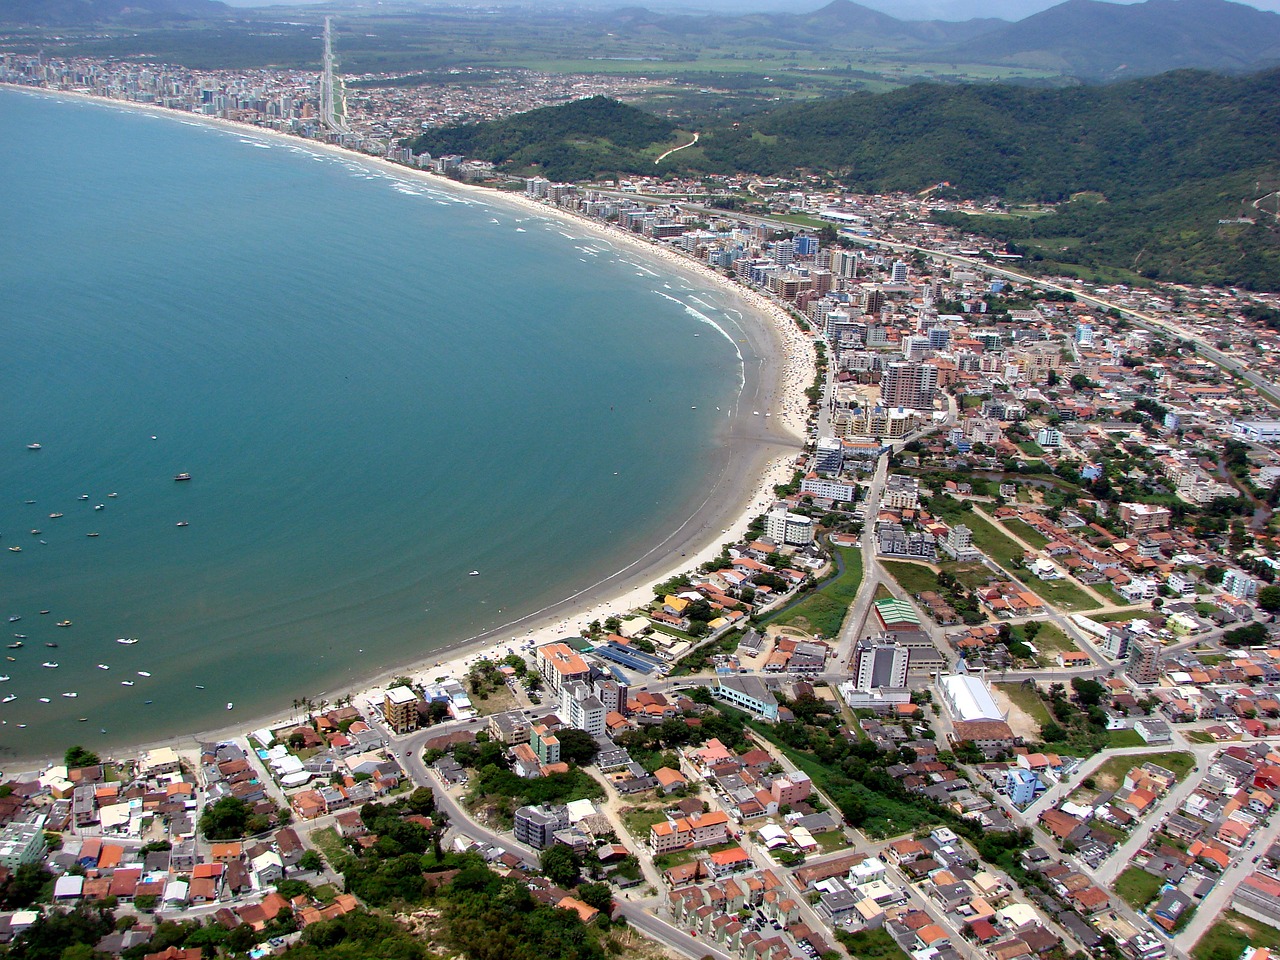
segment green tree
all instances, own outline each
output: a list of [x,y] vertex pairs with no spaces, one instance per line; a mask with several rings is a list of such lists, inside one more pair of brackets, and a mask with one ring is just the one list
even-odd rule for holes
[[0,903],[11,909],[22,909],[30,906],[38,901],[53,878],[53,874],[40,864],[29,863],[20,865],[8,878],[0,889]]
[[98,765],[100,760],[97,754],[80,745],[74,745],[67,749],[64,756],[64,762],[71,769]]
[[237,797],[223,797],[211,805],[207,805],[201,815],[199,825],[202,835],[209,840],[229,840],[245,836],[250,815],[249,807]]
[[590,906],[606,914],[610,912],[613,900],[611,888],[606,883],[584,883],[578,889],[578,898]]
[[324,869],[324,862],[320,855],[314,850],[306,850],[298,862],[299,869],[306,871],[318,871]]
[[556,844],[541,853],[540,864],[543,874],[554,883],[565,888],[571,888],[579,882],[581,861],[571,848],[561,844]]
[[1256,600],[1259,608],[1268,612],[1275,612],[1280,610],[1280,585],[1271,585],[1261,588],[1258,592]]
[[560,755],[562,760],[580,765],[589,764],[596,756],[599,750],[599,746],[593,737],[584,731],[572,728],[562,728],[555,733],[560,745]]

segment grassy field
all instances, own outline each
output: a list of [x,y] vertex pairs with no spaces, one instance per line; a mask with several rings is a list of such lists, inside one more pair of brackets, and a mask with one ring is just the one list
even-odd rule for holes
[[1135,910],[1139,910],[1154,900],[1163,884],[1161,879],[1137,867],[1128,867],[1114,880],[1113,889],[1118,895]]
[[1141,747],[1147,744],[1135,730],[1128,729],[1109,731],[1108,744],[1109,748],[1118,748]]
[[1005,694],[1014,705],[1041,725],[1051,722],[1052,718],[1047,707],[1034,689],[1026,687],[1019,683],[995,684],[1001,692]]
[[1079,587],[1067,579],[1048,581],[1042,581],[1035,578],[1028,578],[1031,589],[1044,600],[1064,610],[1071,612],[1082,612],[1097,609],[1101,605],[1094,600]]
[[1014,519],[1001,521],[1008,531],[1012,533],[1036,549],[1043,548],[1050,540],[1022,520]]
[[823,854],[833,853],[842,850],[847,849],[849,845],[844,835],[841,831],[837,830],[815,835],[814,838],[822,848]]
[[1160,753],[1113,757],[1105,762],[1091,775],[1100,790],[1113,790],[1123,783],[1124,776],[1132,768],[1149,762],[1154,763],[1171,771],[1181,780],[1195,764],[1195,757],[1190,753],[1174,751]]
[[1037,458],[1043,457],[1045,451],[1040,445],[1033,441],[1025,441],[1016,445],[1028,456]]
[[826,638],[832,638],[838,636],[845,617],[856,596],[863,577],[861,548],[837,548],[844,562],[843,574],[833,580],[824,582],[821,589],[812,592],[799,602],[783,610],[766,622],[792,626]]
[[1041,626],[1035,637],[1033,644],[1047,659],[1051,659],[1057,652],[1065,652],[1078,651],[1079,647],[1055,624],[1047,622],[1041,622]]
[[921,593],[938,590],[937,574],[922,564],[902,561],[882,561],[881,565],[898,583],[905,590],[914,596]]
[[[1126,610],[1113,613],[1101,614],[1091,618],[1100,623],[1115,622],[1127,622],[1132,620],[1148,618],[1152,616],[1152,611],[1144,607],[1140,609]],[[1101,591],[1104,595],[1109,591],[1103,590]]]
[[625,826],[637,842],[645,842],[648,838],[652,826],[666,819],[661,807],[646,808],[638,807],[627,807],[623,809],[622,818]]
[[1192,960],[1237,960],[1246,946],[1280,949],[1280,930],[1228,909],[1217,919],[1191,950]]
[[944,500],[944,507],[940,512],[945,520],[951,524],[963,524],[971,530],[974,545],[998,564],[1007,569],[1020,567],[1026,550],[989,522],[971,511],[961,510],[958,502]]
[[860,930],[854,933],[837,932],[837,938],[847,949],[850,955],[861,960],[908,960],[907,954],[901,950],[888,932],[884,928]]
[[325,828],[312,833],[312,840],[330,866],[339,872],[343,862],[353,856],[345,846],[334,828]]

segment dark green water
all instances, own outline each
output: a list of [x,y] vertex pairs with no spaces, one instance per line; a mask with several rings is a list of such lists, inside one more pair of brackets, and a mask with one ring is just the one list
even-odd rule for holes
[[[243,718],[287,707],[294,697],[352,691],[358,679],[514,620],[597,582],[657,543],[688,516],[714,466],[718,428],[741,388],[737,330],[710,290],[619,258],[606,241],[497,203],[477,202],[284,143],[256,144],[234,132],[103,106],[0,89],[0,618],[22,616],[7,631],[29,636],[0,668],[0,693],[19,697],[0,707],[0,755],[30,757],[79,740],[105,747],[225,724],[227,700]],[[686,310],[688,304],[723,326],[726,336]]]

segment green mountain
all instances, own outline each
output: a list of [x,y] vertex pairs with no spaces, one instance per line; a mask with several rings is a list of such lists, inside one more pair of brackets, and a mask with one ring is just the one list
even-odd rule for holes
[[870,50],[952,63],[1005,65],[1032,68],[1095,81],[1152,75],[1185,67],[1224,72],[1251,72],[1280,64],[1280,15],[1228,0],[1151,0],[1130,4],[1089,0],[1069,0],[1013,23],[995,19],[973,19],[962,22],[900,19],[848,0],[835,0],[810,13],[754,13],[736,16],[659,14],[642,8],[627,8],[605,16],[604,21],[618,37],[654,42],[673,39],[695,41],[705,45],[751,45],[785,51],[847,51],[855,55]]
[[1007,25],[1005,21],[990,19],[975,19],[962,22],[903,20],[848,0],[833,0],[821,8],[807,13],[755,13],[733,16],[713,14],[689,15],[659,13],[640,7],[623,8],[601,18],[624,37],[669,37],[694,39],[706,43],[759,43],[785,49],[821,48],[856,50],[868,47],[916,48],[961,43]]
[[946,182],[955,196],[974,198],[996,195],[1012,201],[1060,203],[1084,192],[1102,197],[1103,203],[1075,202],[1039,219],[999,218],[955,220],[1028,245],[1029,252],[1058,263],[1117,268],[1147,277],[1280,289],[1280,242],[1273,217],[1252,227],[1218,223],[1239,216],[1259,193],[1257,184],[1280,178],[1274,144],[1280,125],[1280,72],[1276,70],[1243,78],[1184,71],[1104,86],[1041,90],[1001,85],[919,85],[881,95],[856,95],[811,106],[782,109],[706,131],[698,148],[705,170],[742,170],[784,176],[800,168],[828,172],[861,191],[916,190]]
[[[966,198],[1000,197],[1015,203],[1060,204],[1053,213],[1032,217],[939,217],[1011,241],[1042,260],[1100,275],[1220,283],[1280,291],[1280,237],[1274,217],[1261,213],[1255,225],[1218,222],[1250,213],[1250,201],[1280,185],[1274,133],[1280,129],[1280,69],[1234,78],[1187,70],[1104,86],[1041,90],[1007,85],[919,85],[879,95],[864,94],[701,125],[701,142],[664,160],[662,170],[690,173],[749,173],[787,178],[802,170],[828,175],[861,192],[916,191],[946,183],[939,195]],[[674,145],[672,123],[599,97],[488,123],[436,130],[415,140],[414,150],[482,157],[516,171],[537,168],[554,180],[581,180],[606,174],[651,172],[662,147]]]
[[230,7],[219,0],[5,0],[0,5],[0,22],[58,26],[80,26],[116,21],[147,23],[180,20],[221,19],[230,15]]
[[435,156],[454,154],[491,161],[511,169],[537,171],[556,181],[587,180],[617,170],[634,171],[653,166],[653,160],[676,131],[676,124],[599,95],[560,106],[543,108],[488,123],[456,125],[426,132],[410,143],[415,153],[427,152]]
[[1049,69],[1085,79],[1105,80],[1153,74],[1183,68],[1198,68],[1229,72],[1245,72],[1280,64],[1280,15],[1226,0],[1153,0],[1129,5],[1093,0],[1070,0],[953,48],[952,54],[963,59]]

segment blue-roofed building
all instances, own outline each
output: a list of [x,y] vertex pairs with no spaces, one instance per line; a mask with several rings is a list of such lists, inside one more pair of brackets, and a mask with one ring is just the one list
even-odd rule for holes
[[1005,787],[1008,796],[1014,805],[1023,808],[1031,804],[1041,786],[1038,777],[1033,771],[1019,767],[1015,767],[1007,770]]
[[641,652],[613,642],[609,641],[594,648],[592,652],[596,656],[620,665],[626,668],[646,674],[658,672],[666,667],[664,663]]
[[717,675],[717,685],[713,690],[713,695],[768,720],[775,721],[779,718],[779,704],[775,695],[760,678],[752,675],[729,676]]

